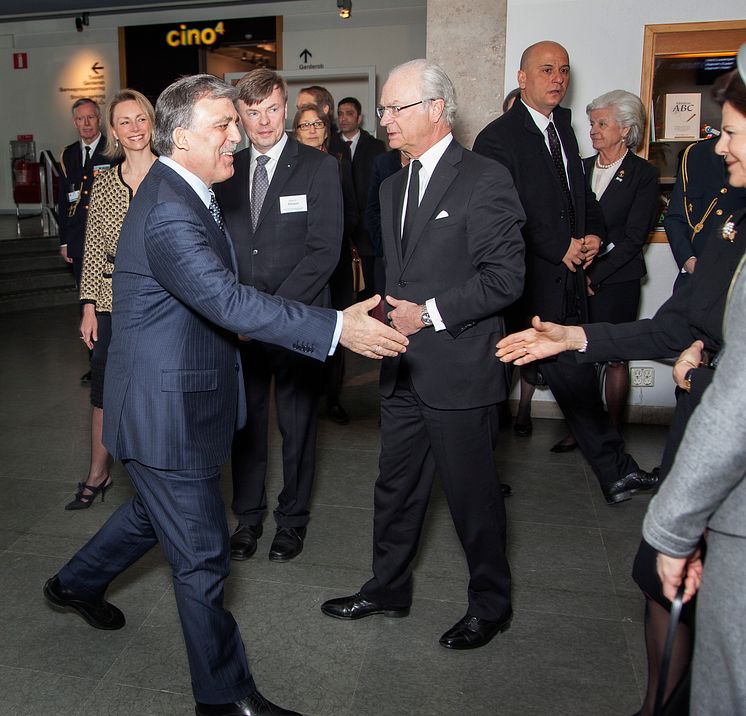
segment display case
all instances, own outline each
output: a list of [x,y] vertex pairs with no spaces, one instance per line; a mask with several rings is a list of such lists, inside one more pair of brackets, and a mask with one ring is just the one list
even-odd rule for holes
[[[641,154],[648,159],[659,169],[661,176],[661,220],[664,214],[683,151],[690,143],[718,135],[720,125],[720,109],[711,99],[711,88],[718,77],[734,68],[738,49],[746,40],[746,20],[656,25],[645,25],[640,97],[648,112],[645,136]],[[665,241],[665,235],[659,222],[653,241]]]

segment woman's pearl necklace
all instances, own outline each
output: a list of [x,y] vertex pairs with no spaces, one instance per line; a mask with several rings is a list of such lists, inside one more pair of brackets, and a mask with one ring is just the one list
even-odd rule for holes
[[624,158],[628,152],[628,149],[625,149],[625,151],[619,158],[612,162],[608,164],[602,164],[600,161],[600,153],[596,160],[596,166],[601,169],[608,169],[620,163]]

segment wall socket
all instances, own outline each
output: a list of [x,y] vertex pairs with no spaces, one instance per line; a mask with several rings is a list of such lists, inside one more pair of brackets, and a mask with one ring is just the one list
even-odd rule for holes
[[634,367],[630,369],[630,379],[631,387],[654,387],[655,383],[655,368],[651,367]]

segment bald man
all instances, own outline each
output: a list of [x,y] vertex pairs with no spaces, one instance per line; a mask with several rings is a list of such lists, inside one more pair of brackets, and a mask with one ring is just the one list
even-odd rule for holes
[[[526,275],[524,292],[514,311],[526,327],[533,315],[558,323],[576,325],[587,321],[586,276],[584,272],[598,254],[605,232],[604,220],[599,206],[584,176],[577,140],[571,127],[571,112],[560,105],[568,89],[570,78],[570,64],[567,50],[555,41],[541,41],[524,50],[517,75],[520,97],[510,110],[484,128],[475,141],[474,151],[499,161],[510,170],[527,217],[522,233],[526,248]],[[540,362],[539,367],[584,455],[595,472],[607,503],[612,504],[630,499],[633,493],[655,487],[658,478],[641,470],[635,461],[626,453],[621,435],[611,424],[604,410],[593,364],[577,364],[574,357],[561,357]]]

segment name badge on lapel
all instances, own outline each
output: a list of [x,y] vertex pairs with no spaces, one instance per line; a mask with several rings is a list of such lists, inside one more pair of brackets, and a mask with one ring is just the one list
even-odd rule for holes
[[290,213],[303,212],[307,212],[307,196],[305,195],[281,196],[280,199],[280,208],[281,214]]

